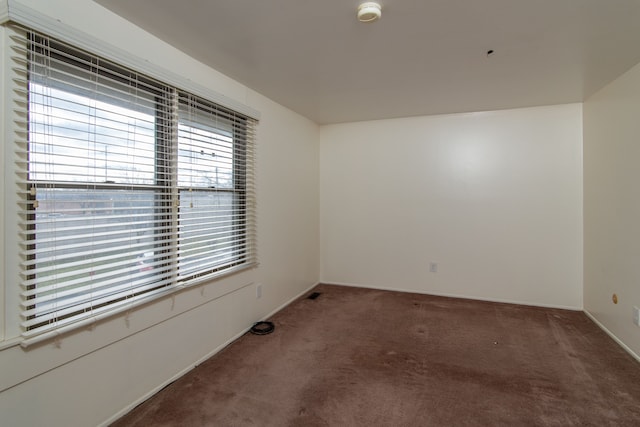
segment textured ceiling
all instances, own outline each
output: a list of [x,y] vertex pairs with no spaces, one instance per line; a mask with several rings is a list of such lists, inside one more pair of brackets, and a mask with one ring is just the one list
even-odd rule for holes
[[298,0],[94,0],[202,62],[320,124],[433,114],[501,109],[581,101],[640,61],[640,0],[384,0],[382,17],[377,23],[363,24],[356,20],[357,1],[345,0],[302,1]]

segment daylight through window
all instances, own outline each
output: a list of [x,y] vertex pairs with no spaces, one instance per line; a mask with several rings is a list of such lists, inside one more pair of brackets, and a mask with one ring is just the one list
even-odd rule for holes
[[15,100],[16,110],[25,109],[25,138],[15,139],[23,180],[20,188],[22,249],[23,335],[27,337],[81,322],[88,318],[112,314],[124,307],[200,281],[256,264],[253,174],[253,143],[256,121],[200,97],[162,83],[47,37],[26,31],[22,33],[24,49],[17,49],[13,61],[23,66],[25,98]]

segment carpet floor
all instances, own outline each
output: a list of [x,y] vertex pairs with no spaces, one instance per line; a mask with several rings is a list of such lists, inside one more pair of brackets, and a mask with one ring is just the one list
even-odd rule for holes
[[116,426],[640,426],[640,365],[581,312],[541,308],[339,286],[321,285],[312,290],[322,294],[316,299],[301,298],[272,317],[276,330],[267,336],[248,333],[117,421]]

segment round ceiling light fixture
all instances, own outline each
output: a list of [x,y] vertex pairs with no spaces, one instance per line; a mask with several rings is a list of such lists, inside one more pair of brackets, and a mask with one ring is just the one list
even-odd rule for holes
[[359,22],[369,23],[378,20],[381,16],[381,7],[379,3],[373,2],[365,2],[359,5],[357,14]]

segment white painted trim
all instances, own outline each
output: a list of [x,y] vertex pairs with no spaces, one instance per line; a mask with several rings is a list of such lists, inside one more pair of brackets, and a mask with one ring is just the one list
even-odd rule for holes
[[[23,334],[20,344],[25,349],[31,346],[54,338],[63,336],[67,333],[93,325],[122,313],[130,311],[136,307],[140,307],[175,294],[191,287],[204,286],[203,280],[219,280],[225,277],[250,269],[254,269],[257,265],[253,264],[247,266],[243,265],[232,268],[228,270],[224,270],[222,274],[205,276],[195,283],[187,285],[181,284],[170,286],[144,294],[138,298],[131,298],[132,303],[120,305],[114,308],[87,318],[84,318],[79,321],[72,323],[28,337]],[[246,287],[254,283],[252,282],[243,285],[224,294],[212,297],[211,301],[217,299],[235,291]]]
[[[16,338],[12,338],[2,341],[0,339],[0,352],[4,350],[8,349],[12,347],[19,346],[22,340],[21,336]],[[0,390],[0,394],[3,391],[5,390]]]
[[[128,413],[140,404],[147,400],[164,388],[189,372],[222,350],[245,334],[255,322],[252,322],[251,325],[246,326],[246,328],[236,334],[228,340],[218,346],[213,350],[159,385],[151,390],[135,401],[131,403],[99,425],[99,427],[105,427],[113,423]],[[283,309],[319,284],[319,281],[312,285],[278,307],[262,318],[267,319]]]
[[0,0],[0,25],[4,24],[5,23],[9,20],[9,14],[8,1],[6,0]]
[[536,307],[558,309],[577,311],[583,311],[582,307],[569,306],[546,304],[539,304],[530,302],[514,300],[489,298],[474,296],[424,291],[417,290],[413,289],[391,288],[373,286],[347,283],[337,282],[332,282],[320,281],[321,284],[355,287],[360,288],[402,292],[445,297],[461,299],[467,299],[481,301],[529,306]]
[[263,319],[267,319],[269,318],[286,307],[305,294],[315,287],[319,285],[321,282],[316,282],[316,283],[312,285],[292,298],[287,301],[263,317]]
[[177,373],[173,376],[156,387],[109,418],[104,422],[99,424],[99,426],[107,426],[111,424],[128,413],[137,406],[145,401],[173,382],[177,380],[214,355],[245,334],[248,330],[243,330],[235,335],[195,362]]
[[588,311],[584,309],[584,313],[601,329],[615,341],[619,345],[628,353],[633,357],[640,363],[640,355],[637,354],[621,340],[612,332],[606,327],[592,314]]
[[[49,36],[54,37],[97,55],[104,57],[117,63],[165,83],[172,85],[213,102],[255,119],[260,119],[260,112],[233,99],[191,81],[181,76],[142,59],[104,41],[72,27],[17,2],[13,0],[8,0],[8,20],[44,33]],[[0,12],[4,11],[0,5]]]
[[[0,320],[0,351],[7,347],[3,347],[5,338],[7,334],[6,325],[6,295],[4,288],[8,282],[5,276],[6,268],[6,261],[5,250],[6,240],[5,236],[7,224],[5,205],[5,193],[7,189],[5,181],[11,170],[5,163],[5,150],[8,150],[9,145],[6,141],[10,133],[6,123],[9,118],[9,114],[5,113],[0,113],[0,145],[0,166],[4,169],[0,173],[0,189],[2,189],[0,197],[0,272],[0,292]],[[7,71],[8,63],[7,59],[8,55],[8,38],[5,27],[0,27],[0,111],[6,112],[11,103],[7,95],[10,85],[10,77],[11,73]],[[0,0],[0,15],[4,15],[7,10],[3,10],[6,4],[3,0]],[[0,18],[0,22],[4,22],[4,18]]]

